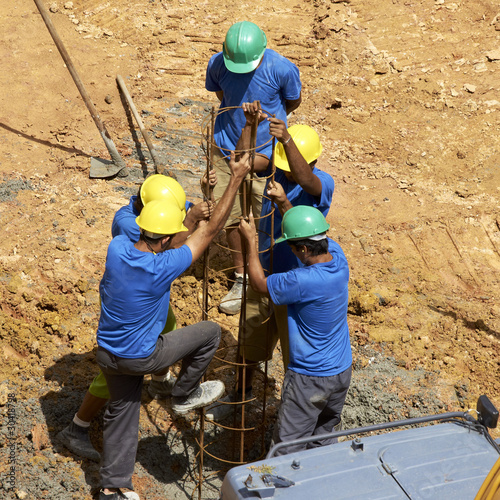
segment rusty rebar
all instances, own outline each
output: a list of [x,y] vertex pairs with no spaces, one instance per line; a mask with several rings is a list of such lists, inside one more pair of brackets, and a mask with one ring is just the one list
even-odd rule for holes
[[482,221],[480,221],[481,225],[489,240],[496,254],[500,257],[500,255],[499,251],[496,246],[492,238],[487,229]]
[[407,231],[407,234],[410,239],[414,245],[427,268],[428,269],[430,270],[430,267],[422,253],[419,247],[416,242],[412,236],[410,232]]
[[447,233],[455,248],[458,254],[464,263],[464,264],[467,269],[475,284],[478,285],[478,283],[466,260],[463,256],[458,246],[449,229],[448,224],[445,224],[445,228]]
[[[211,126],[207,128],[206,134],[208,151],[206,169],[206,180],[204,196],[207,203],[213,202],[213,190],[210,185],[209,178],[210,168],[213,162],[213,142],[214,120],[215,110],[212,106],[211,113]],[[204,441],[205,425],[205,409],[203,406],[200,410],[200,435],[199,442],[200,450],[198,462],[199,468],[198,495],[199,500],[201,500],[203,480]],[[210,244],[205,250],[203,256],[203,300],[202,321],[208,320],[208,302],[209,296],[208,291],[209,269],[209,260]]]
[[[266,411],[268,376],[268,361],[266,360],[264,367],[264,389],[262,411],[263,428],[265,429],[267,416]],[[270,231],[269,264],[269,274],[272,274],[273,264],[274,231],[274,216],[273,211],[277,208],[273,207],[271,211]],[[275,160],[275,138],[273,135],[272,144],[271,167],[271,181],[274,183],[276,169]],[[271,322],[267,321],[267,327],[266,354],[268,354],[270,347],[270,339],[272,334],[271,329]],[[268,317],[270,317],[273,312],[273,308],[271,299],[268,300]],[[261,451],[264,452],[265,446],[265,432],[262,432],[261,439]]]
[[[236,457],[236,439],[239,435],[239,461],[227,460],[210,453],[206,448],[213,443],[204,444],[205,420],[204,411],[200,409],[200,416],[202,420],[200,428],[200,436],[197,441],[200,447],[198,460],[199,466],[198,494],[201,499],[203,480],[203,457],[204,453],[213,458],[227,464],[239,465],[244,463],[245,433],[261,429],[263,441],[266,433],[261,423],[248,428],[245,427],[245,406],[257,398],[245,399],[245,392],[247,373],[247,368],[251,365],[255,369],[259,363],[247,363],[246,356],[246,327],[247,320],[246,311],[248,276],[248,259],[245,245],[242,251],[244,267],[243,274],[243,283],[242,304],[239,321],[237,351],[236,355],[237,361],[233,363],[228,361],[229,366],[234,365],[238,379],[238,384],[242,389],[241,401],[231,403],[235,409],[241,406],[241,425],[237,428],[236,423],[237,411],[234,412],[233,428],[214,422],[210,423],[227,430],[233,431],[232,438],[232,458]],[[210,169],[213,165],[213,151],[217,147],[225,154],[230,152],[218,147],[215,143],[214,138],[215,117],[228,110],[242,107],[238,107],[220,108],[216,114],[213,107],[211,116],[204,119],[202,123],[202,148],[207,156],[207,182]],[[251,168],[249,176],[251,178],[243,182],[240,188],[240,199],[243,217],[248,217],[251,205],[254,175],[255,171],[254,166],[258,121],[252,129],[249,148],[244,150],[249,152]],[[207,259],[204,263],[204,276],[203,318],[208,318],[208,291],[209,263],[207,254]],[[263,416],[265,418],[265,406],[267,386],[267,362],[266,364],[264,385]],[[271,138],[260,147],[272,142],[274,152],[275,139]],[[213,197],[213,193],[209,194],[205,189],[205,199]],[[273,154],[272,158],[273,178],[275,170]],[[241,154],[245,151],[235,151],[236,154]],[[223,157],[228,160],[229,154]],[[264,451],[264,440],[261,450]],[[206,142],[206,148],[203,142],[203,138]],[[260,214],[253,214],[259,218]],[[225,359],[215,357],[221,361]],[[273,244],[273,236],[270,240]],[[272,229],[274,224],[272,220]]]

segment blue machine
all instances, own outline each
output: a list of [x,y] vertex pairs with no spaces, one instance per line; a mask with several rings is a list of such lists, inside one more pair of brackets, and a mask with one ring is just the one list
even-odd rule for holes
[[[341,500],[350,499],[385,500],[434,499],[472,500],[500,455],[500,447],[489,435],[488,428],[495,428],[498,420],[498,412],[486,396],[480,396],[477,407],[478,419],[472,417],[469,413],[457,412],[399,421],[331,433],[330,437],[354,437],[339,443],[274,457],[274,453],[280,448],[284,448],[291,443],[280,443],[272,448],[265,460],[233,468],[226,474],[221,491],[221,500],[258,499],[284,499],[288,500],[327,499]],[[374,435],[366,434],[408,426],[413,428]],[[317,441],[319,436],[294,441],[295,444]]]

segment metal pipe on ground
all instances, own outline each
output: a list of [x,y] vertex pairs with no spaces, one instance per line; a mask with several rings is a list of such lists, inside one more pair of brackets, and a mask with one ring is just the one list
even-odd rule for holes
[[141,133],[146,143],[154,164],[155,170],[155,174],[159,173],[163,174],[165,173],[161,167],[159,159],[156,151],[147,133],[141,118],[132,100],[131,96],[121,75],[117,75],[116,78],[118,84],[125,97],[134,117],[136,120],[139,127]]
[[116,176],[121,177],[125,177],[129,175],[124,161],[117,150],[97,111],[78,74],[51,20],[48,12],[41,0],[34,0],[35,3],[49,32],[67,67],[93,119],[101,135],[111,157],[112,161],[95,158],[91,158],[90,178],[107,178]]

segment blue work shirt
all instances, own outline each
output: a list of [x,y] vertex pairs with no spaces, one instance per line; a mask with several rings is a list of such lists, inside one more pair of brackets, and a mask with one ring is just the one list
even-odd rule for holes
[[[326,217],[329,211],[332,200],[335,184],[331,175],[314,167],[312,171],[321,181],[322,189],[320,196],[314,196],[308,193],[298,184],[288,179],[282,170],[276,169],[275,180],[282,185],[289,201],[294,206],[305,205],[317,208]],[[281,236],[281,228],[282,216],[278,208],[274,206],[274,215],[270,215],[273,208],[273,204],[264,190],[261,217],[259,224],[259,255],[262,265],[267,275],[270,268],[270,252],[271,218],[274,217],[274,242]],[[288,244],[284,242],[273,247],[273,273],[285,272],[299,266],[299,261],[292,252]]]
[[285,273],[272,274],[267,279],[267,286],[272,301],[278,305],[287,305],[290,357],[289,369],[301,374],[320,377],[336,375],[348,369],[352,363],[352,355],[347,320],[349,271],[347,260],[340,246],[328,237],[328,249],[332,257],[332,261],[301,267]]
[[100,284],[101,312],[97,334],[97,344],[119,357],[128,358],[143,358],[148,356],[154,351],[158,338],[166,324],[169,306],[171,283],[192,264],[192,253],[187,245],[155,254],[136,249],[133,242],[125,235],[118,235],[109,243],[104,274]]
[[[254,71],[242,74],[234,73],[228,70],[225,65],[222,52],[218,53],[211,57],[207,66],[205,86],[207,90],[212,92],[223,91],[223,98],[219,108],[234,107],[239,107],[245,102],[260,101],[261,107],[269,116],[273,115],[287,123],[286,106],[285,102],[299,99],[301,92],[300,74],[297,66],[284,57],[273,50],[266,49],[260,64]],[[214,132],[214,140],[225,156],[235,149],[236,145],[246,121],[242,108],[221,112],[216,118]],[[259,124],[256,139],[257,151],[271,158],[272,144],[268,122],[264,121]]]

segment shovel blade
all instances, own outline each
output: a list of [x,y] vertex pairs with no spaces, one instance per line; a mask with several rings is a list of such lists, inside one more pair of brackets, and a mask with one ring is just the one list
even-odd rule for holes
[[116,176],[121,177],[126,177],[128,173],[127,169],[121,166],[117,166],[112,160],[108,160],[104,159],[91,157],[89,176],[91,178],[103,179],[104,178],[111,178]]

